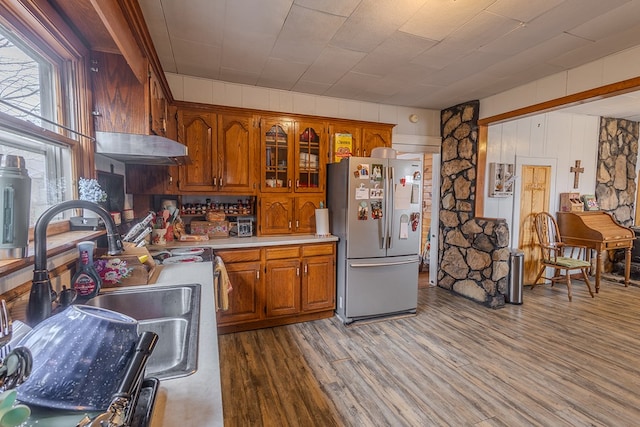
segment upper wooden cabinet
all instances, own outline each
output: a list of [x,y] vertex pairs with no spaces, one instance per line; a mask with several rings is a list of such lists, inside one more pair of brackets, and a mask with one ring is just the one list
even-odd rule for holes
[[215,114],[201,111],[178,110],[178,141],[186,145],[192,164],[180,168],[178,188],[182,191],[210,192],[217,191],[219,174],[214,139],[217,129],[217,118]]
[[294,188],[296,192],[323,192],[325,186],[326,160],[328,147],[327,140],[326,123],[322,121],[313,121],[305,120],[295,122],[295,133],[294,131],[295,143],[294,161],[295,171],[295,186]]
[[252,143],[254,137],[253,116],[249,113],[245,114],[221,113],[217,114],[201,110],[186,110],[180,109],[178,113],[178,141],[187,145],[192,164],[180,167],[179,191],[188,192],[221,192],[251,194],[255,191],[255,169],[257,153],[255,147]]
[[373,149],[377,147],[391,147],[392,131],[390,127],[363,127],[362,132],[362,137],[360,145],[359,144],[360,155],[364,157],[370,156]]
[[262,118],[260,121],[260,135],[261,159],[260,169],[261,173],[260,184],[260,188],[261,192],[277,193],[290,192],[293,187],[293,133],[294,129],[293,122],[285,119],[275,118]]
[[[373,148],[380,147],[391,147],[392,143],[392,125],[375,125],[352,123],[330,123],[329,130],[332,139],[336,133],[346,133],[352,135],[352,155],[358,157],[369,157]],[[329,162],[333,162],[333,158],[330,158]]]
[[134,134],[167,136],[168,103],[156,76],[149,70],[148,75],[148,81],[143,84],[139,81],[130,68],[124,57],[118,54],[114,54],[94,51],[91,55],[91,68],[93,99],[93,111],[95,131],[130,133]]
[[253,117],[250,113],[244,114],[220,113],[218,117],[217,159],[219,166],[218,190],[222,191],[247,194],[253,194],[256,188],[256,182],[257,148],[254,144],[254,134]]

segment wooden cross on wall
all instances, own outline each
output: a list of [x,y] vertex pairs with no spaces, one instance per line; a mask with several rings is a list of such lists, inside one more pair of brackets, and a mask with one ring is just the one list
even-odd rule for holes
[[576,160],[575,162],[575,166],[570,168],[570,172],[574,173],[574,184],[572,188],[577,189],[579,185],[579,174],[584,172],[584,168],[580,167],[581,163],[581,160]]

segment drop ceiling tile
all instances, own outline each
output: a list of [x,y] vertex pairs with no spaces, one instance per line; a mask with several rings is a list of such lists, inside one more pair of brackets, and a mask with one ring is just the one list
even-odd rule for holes
[[176,71],[181,74],[197,76],[208,77],[216,79],[219,75],[219,65],[220,53],[219,48],[214,46],[180,39],[173,40],[174,56],[178,66]]
[[412,59],[434,46],[436,42],[399,31],[397,31],[381,44],[368,54],[354,67],[354,71],[363,72],[383,76],[387,74],[391,68],[394,68],[401,64],[409,63]]
[[310,65],[301,78],[307,81],[323,84],[332,84],[334,83],[363,59],[364,53],[347,50],[332,46],[327,46],[320,54],[317,58],[314,63]]
[[420,7],[425,0],[397,0],[393,1],[363,0],[358,7],[337,32],[331,41],[332,45],[363,52],[370,52],[403,25]]
[[252,85],[250,86],[256,85],[258,80],[260,76],[258,73],[251,72],[244,70],[231,69],[223,67],[220,70],[220,80],[227,82],[241,84]]
[[347,17],[352,14],[355,9],[362,0],[294,0],[294,4],[302,7],[343,17]]
[[418,36],[437,41],[445,40],[444,39],[470,20],[488,6],[496,0],[460,0],[456,1],[440,0],[429,0],[405,23],[400,28],[401,31]]
[[180,0],[163,0],[162,5],[167,27],[172,39],[177,38],[185,39],[195,42],[201,42],[205,40],[210,44],[217,42],[221,43],[222,25],[212,25],[215,17],[223,16],[224,12],[224,2],[219,1],[197,0],[190,0],[189,7],[185,7],[184,1]]
[[488,6],[486,10],[489,12],[514,19],[524,22],[528,22],[540,15],[562,3],[565,0],[537,0],[533,1],[511,0],[498,0]]
[[275,58],[269,58],[265,64],[265,66],[261,73],[257,83],[260,86],[285,90],[289,90],[293,87],[303,74],[307,68],[307,64],[298,64]]
[[268,59],[270,49],[261,49],[260,43],[254,43],[248,40],[235,40],[232,46],[226,44],[221,53],[221,66],[230,69],[244,70],[253,73],[260,73]]
[[[632,1],[615,8],[614,8],[582,24],[568,30],[569,33],[591,40],[596,41],[616,34],[620,29],[629,26],[633,27],[637,25],[640,14],[640,1]],[[635,42],[639,41],[636,38]]]
[[300,7],[293,6],[275,43],[270,56],[289,60],[294,62],[311,64],[322,51],[326,48],[334,34],[344,22],[345,18]]

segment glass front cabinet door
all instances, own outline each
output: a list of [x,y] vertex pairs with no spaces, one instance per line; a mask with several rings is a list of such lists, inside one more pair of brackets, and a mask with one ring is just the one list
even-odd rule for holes
[[263,152],[261,190],[269,192],[287,192],[291,191],[293,184],[291,159],[293,147],[291,134],[292,126],[291,122],[282,120],[263,118],[261,124],[262,139],[261,144]]
[[296,145],[295,162],[295,192],[320,192],[324,191],[325,176],[325,166],[326,160],[323,156],[327,153],[326,145],[327,141],[327,134],[325,130],[325,126],[324,122],[300,121],[295,123],[295,141]]

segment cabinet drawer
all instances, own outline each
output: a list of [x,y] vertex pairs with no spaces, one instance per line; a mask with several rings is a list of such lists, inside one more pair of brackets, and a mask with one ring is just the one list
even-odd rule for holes
[[276,247],[266,248],[265,250],[266,260],[274,259],[297,258],[300,256],[300,246],[284,246],[282,247]]
[[256,249],[247,249],[225,250],[218,250],[214,251],[216,255],[220,256],[225,263],[239,262],[250,261],[259,261],[261,257],[260,256],[260,248]]
[[304,257],[310,256],[323,255],[332,255],[334,252],[334,244],[318,244],[316,245],[306,245],[302,246],[302,253]]

